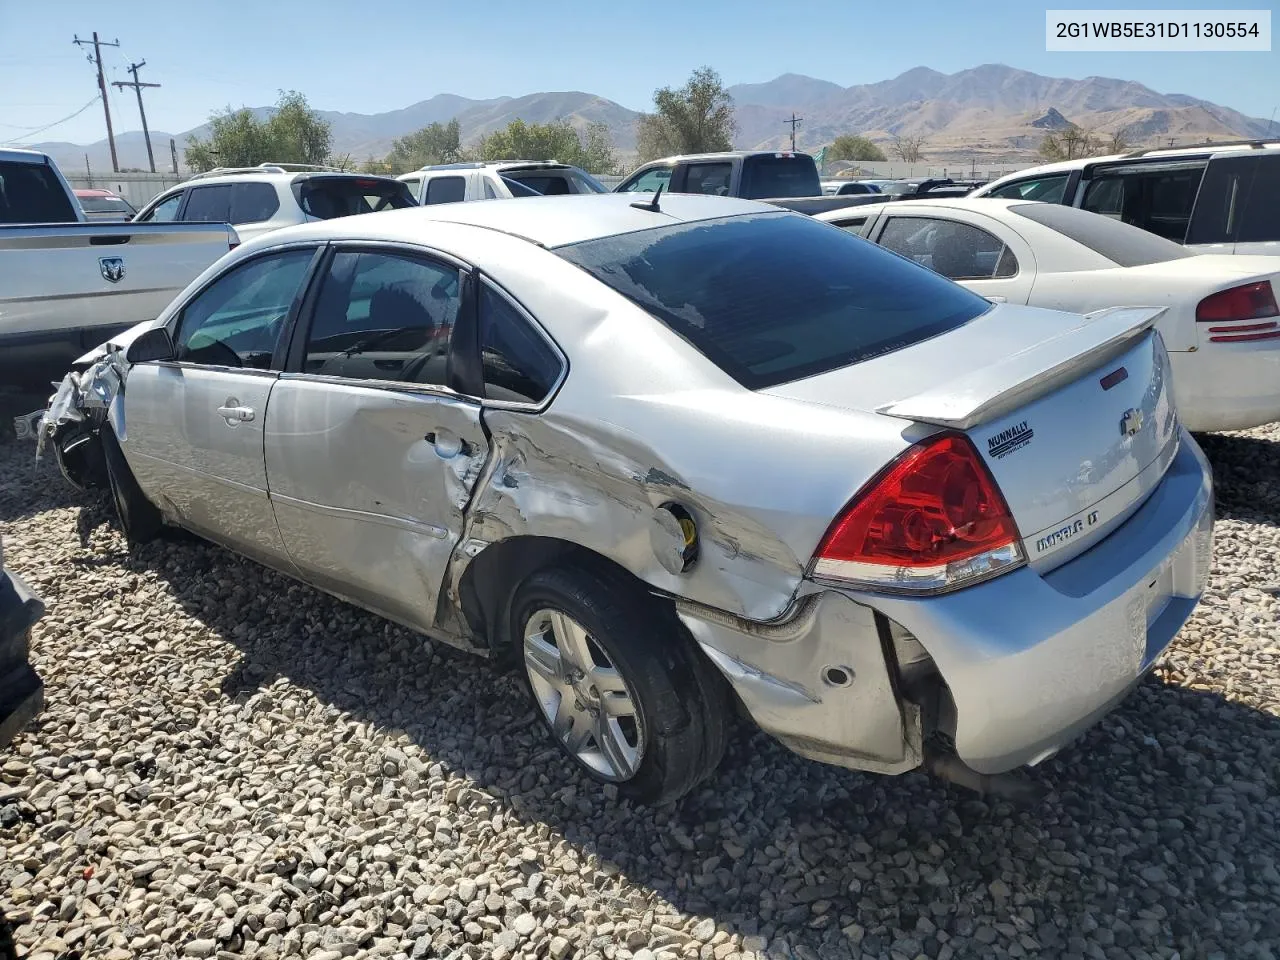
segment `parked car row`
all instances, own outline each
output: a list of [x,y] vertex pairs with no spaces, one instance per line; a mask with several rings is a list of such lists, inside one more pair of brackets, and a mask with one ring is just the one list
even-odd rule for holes
[[205,271],[156,318],[112,339],[63,382],[40,429],[70,481],[109,488],[121,527],[135,544],[180,526],[445,643],[522,667],[532,704],[554,740],[587,774],[642,802],[676,798],[700,783],[721,760],[735,702],[790,749],[816,760],[890,775],[921,767],[986,790],[1011,785],[1004,772],[1042,761],[1105,713],[1150,669],[1196,604],[1211,565],[1212,487],[1208,465],[1178,417],[1159,323],[1166,306],[1112,307],[1083,316],[984,299],[925,266],[808,216],[747,199],[668,192],[529,198],[520,203],[444,203],[281,228],[245,242]]

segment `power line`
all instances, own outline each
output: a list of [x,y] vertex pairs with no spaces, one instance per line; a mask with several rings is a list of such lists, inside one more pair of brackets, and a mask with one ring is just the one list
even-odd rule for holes
[[789,124],[791,128],[790,139],[792,152],[796,151],[796,128],[803,122],[803,118],[797,118],[793,110],[791,119],[782,121],[785,124]]
[[94,53],[87,59],[96,66],[99,91],[103,106],[112,163],[114,172],[119,172],[119,167],[111,119],[107,86],[104,75],[100,46],[119,47],[119,41],[110,42],[100,41],[96,30],[91,41],[81,41],[76,34],[73,43],[78,46],[86,46],[92,43]]
[[83,106],[73,113],[68,116],[41,127],[33,128],[19,128],[29,130],[20,136],[3,142],[12,144],[21,139],[26,139],[30,137],[43,132],[77,117],[96,103],[101,97],[95,96]]
[[129,64],[128,70],[133,76],[133,82],[121,81],[114,81],[112,85],[122,90],[126,87],[131,87],[135,90],[148,157],[151,172],[156,172],[155,163],[143,104],[142,91],[143,87],[159,88],[162,84],[140,82],[138,78],[138,70],[146,64],[145,60]]

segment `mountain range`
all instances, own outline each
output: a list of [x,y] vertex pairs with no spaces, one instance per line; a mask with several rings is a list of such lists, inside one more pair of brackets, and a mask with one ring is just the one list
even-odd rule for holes
[[[789,143],[791,114],[803,118],[796,138],[799,149],[815,149],[843,133],[859,133],[888,146],[895,136],[923,137],[923,158],[951,161],[975,157],[996,162],[1032,159],[1045,133],[1071,122],[1106,138],[1117,134],[1134,146],[1269,136],[1274,124],[1184,94],[1161,94],[1137,82],[1101,77],[1077,79],[1052,78],[995,63],[947,74],[920,66],[888,80],[849,87],[797,74],[786,74],[767,82],[731,86],[737,125],[735,146],[745,149],[781,148]],[[636,111],[588,92],[568,91],[479,100],[443,93],[398,110],[374,114],[318,111],[331,124],[334,154],[351,154],[356,160],[386,155],[394,139],[434,122],[458,118],[465,143],[473,143],[517,118],[533,124],[563,119],[580,129],[598,121],[608,125],[623,163],[634,158]],[[58,142],[32,145],[52,155],[68,173],[83,169],[86,161],[96,172],[110,169],[106,140],[86,145]],[[141,132],[127,132],[116,137],[121,167],[146,168],[145,146]],[[175,139],[180,158],[187,136],[208,133],[207,124],[178,134],[152,131],[159,169],[170,168],[169,138]],[[270,108],[254,108],[257,116],[268,116]]]

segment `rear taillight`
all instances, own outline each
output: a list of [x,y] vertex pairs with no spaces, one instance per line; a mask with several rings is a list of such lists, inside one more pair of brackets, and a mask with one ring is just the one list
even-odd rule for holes
[[854,583],[880,590],[929,593],[948,590],[993,576],[1026,562],[1017,526],[1001,493],[970,441],[961,434],[944,432],[911,447],[857,495],[824,535],[810,568],[811,576]]
[[1202,323],[1230,324],[1226,326],[1208,327],[1209,342],[1243,342],[1259,340],[1280,339],[1280,324],[1267,318],[1280,316],[1280,312],[1272,285],[1269,281],[1260,281],[1224,290],[1207,297],[1197,305],[1196,320]]

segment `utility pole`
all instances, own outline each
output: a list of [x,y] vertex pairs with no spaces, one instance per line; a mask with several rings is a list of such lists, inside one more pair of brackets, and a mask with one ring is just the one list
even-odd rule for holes
[[94,54],[88,57],[89,61],[95,64],[97,71],[98,85],[103,105],[111,157],[114,172],[119,172],[119,168],[109,107],[108,98],[100,50],[100,46],[119,47],[118,40],[114,42],[99,41],[98,32],[94,31],[92,41],[81,41],[76,34],[73,42],[80,46],[87,46],[91,42],[94,49]]
[[158,88],[161,84],[140,82],[138,78],[138,70],[145,65],[145,60],[138,63],[131,63],[128,68],[133,77],[133,82],[114,81],[113,85],[121,89],[128,87],[135,89],[151,172],[156,172],[155,163],[143,104],[142,91],[143,87]]
[[171,137],[169,141],[172,164],[173,173],[175,176],[179,176],[179,165],[175,139]]
[[791,151],[795,153],[796,147],[796,129],[799,124],[803,122],[803,118],[797,118],[793,110],[793,112],[790,120],[784,120],[783,122],[790,125],[791,129],[790,135]]

